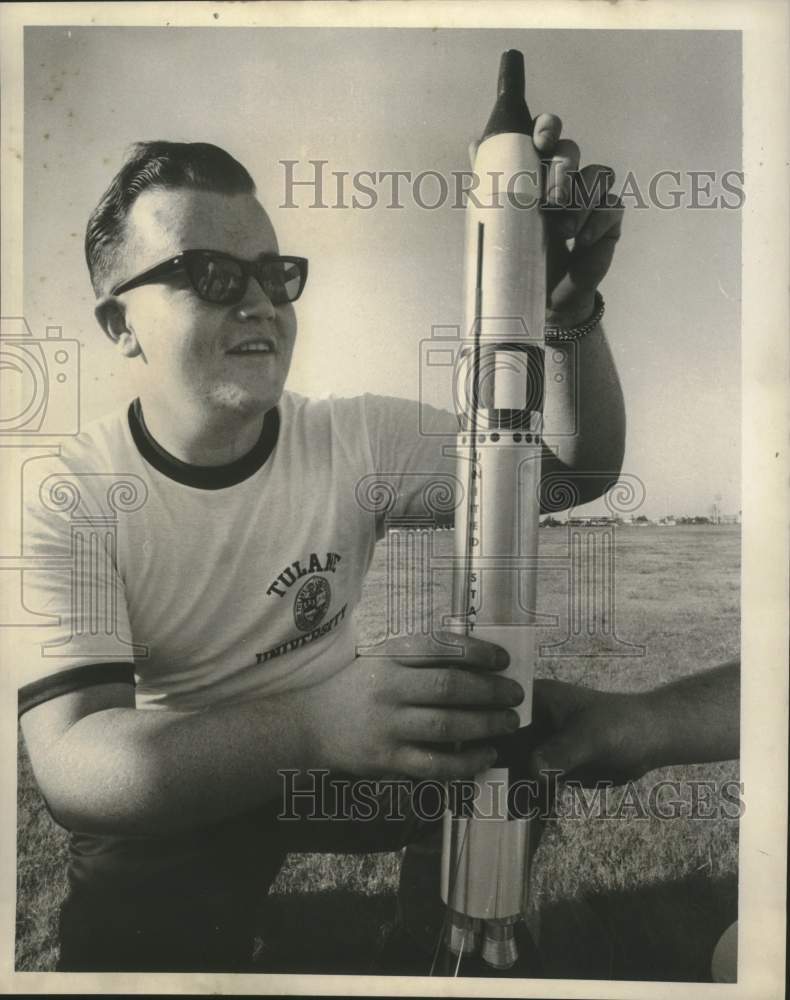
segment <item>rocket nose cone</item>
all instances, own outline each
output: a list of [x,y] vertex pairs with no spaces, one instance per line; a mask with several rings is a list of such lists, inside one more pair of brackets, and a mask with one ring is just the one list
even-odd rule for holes
[[505,96],[523,99],[525,91],[525,78],[523,54],[517,50],[508,50],[503,53],[501,58],[498,82],[498,96]]
[[498,82],[498,96],[481,139],[503,132],[511,132],[532,135],[532,120],[525,99],[525,82],[524,59],[522,53],[516,50],[507,50],[501,57]]

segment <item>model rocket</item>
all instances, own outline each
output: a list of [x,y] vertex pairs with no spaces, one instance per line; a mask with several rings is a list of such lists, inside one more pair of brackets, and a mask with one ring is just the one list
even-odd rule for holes
[[[473,168],[480,182],[467,208],[466,327],[468,338],[456,362],[454,392],[460,427],[458,438],[458,478],[466,487],[465,501],[457,513],[452,628],[496,643],[508,650],[511,662],[505,674],[518,680],[526,694],[519,709],[521,726],[530,724],[532,685],[536,657],[535,618],[544,363],[544,327],[546,292],[544,223],[540,212],[542,163],[532,141],[532,120],[524,96],[524,64],[521,52],[509,51],[502,56],[496,102],[477,150]],[[445,945],[458,958],[480,952],[483,961],[493,968],[506,969],[516,962],[515,926],[527,908],[529,820],[508,813],[509,769],[497,766],[476,777],[472,798],[445,813],[441,892],[448,912]]]

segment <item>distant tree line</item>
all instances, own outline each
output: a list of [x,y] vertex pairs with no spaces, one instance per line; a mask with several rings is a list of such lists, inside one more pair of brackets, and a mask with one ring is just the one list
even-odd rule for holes
[[541,527],[552,527],[565,526],[568,522],[581,524],[588,521],[591,525],[604,522],[611,524],[622,525],[628,523],[636,524],[671,523],[678,525],[708,525],[715,524],[714,519],[708,516],[699,515],[695,516],[671,517],[663,518],[656,522],[651,521],[646,515],[635,516],[632,521],[627,522],[621,517],[616,516],[609,518],[599,517],[569,519],[569,522],[559,520],[549,514],[540,521]]

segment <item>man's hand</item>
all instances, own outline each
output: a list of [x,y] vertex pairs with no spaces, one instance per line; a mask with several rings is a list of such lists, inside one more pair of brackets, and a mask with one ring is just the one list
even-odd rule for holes
[[491,741],[518,728],[518,714],[511,708],[523,701],[523,690],[517,682],[496,674],[509,664],[506,651],[480,639],[447,633],[436,634],[440,641],[459,648],[459,654],[445,657],[427,654],[425,645],[417,640],[404,653],[401,639],[389,657],[384,644],[380,655],[359,657],[340,672],[313,688],[304,702],[303,730],[310,732],[314,744],[310,756],[328,768],[373,777],[398,776],[437,780],[470,778],[490,766],[497,757]]
[[[573,140],[560,138],[563,124],[555,114],[541,114],[534,121],[534,144],[541,157],[548,161],[545,197],[545,213],[547,217],[547,323],[566,328],[582,323],[593,313],[595,291],[609,269],[622,228],[623,206],[611,192],[615,174],[610,167],[592,163],[580,169],[580,149]],[[573,248],[569,250],[566,241],[574,239]]]
[[656,767],[736,759],[739,754],[740,666],[736,659],[642,693],[608,693],[551,680],[537,680],[534,686],[533,723],[507,742],[506,759],[531,779],[544,780],[550,772],[591,785],[603,781],[618,784],[637,779]]
[[534,685],[533,712],[535,733],[530,735],[526,766],[528,776],[542,781],[549,772],[562,772],[562,778],[579,780],[585,785],[591,786],[602,781],[618,784],[641,777],[650,768],[644,730],[647,706],[643,697],[636,694],[609,693],[551,680],[537,680]]

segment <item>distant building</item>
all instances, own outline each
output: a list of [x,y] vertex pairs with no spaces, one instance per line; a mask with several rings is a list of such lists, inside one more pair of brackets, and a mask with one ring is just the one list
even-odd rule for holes
[[617,519],[609,515],[591,515],[580,517],[569,517],[566,522],[569,526],[582,527],[605,527],[613,525],[617,523]]
[[550,515],[548,515],[540,521],[540,527],[554,527],[565,526],[565,521],[554,517]]

